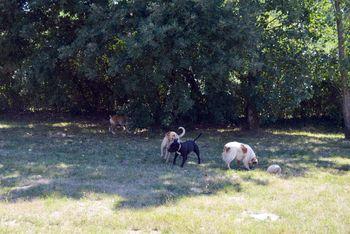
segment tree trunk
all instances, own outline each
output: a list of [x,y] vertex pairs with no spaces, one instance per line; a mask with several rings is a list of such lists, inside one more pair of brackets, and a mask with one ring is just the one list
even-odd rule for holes
[[344,125],[344,129],[345,137],[346,139],[350,139],[350,92],[348,88],[347,92],[343,92],[343,107]]
[[184,73],[183,73],[187,83],[189,83],[191,88],[192,94],[193,92],[198,100],[202,97],[202,92],[201,94],[200,88],[196,81],[194,75],[192,71],[188,69],[184,69]]
[[349,81],[348,72],[345,66],[346,56],[346,54],[344,44],[344,30],[343,25],[342,12],[340,8],[340,1],[342,0],[335,0],[334,2],[336,22],[338,38],[338,42],[339,64],[339,68],[341,81],[342,85],[342,89],[343,103],[342,103],[344,123],[344,129],[345,137],[346,139],[350,139],[350,94]]
[[[258,130],[259,128],[260,123],[258,113],[256,109],[255,102],[254,103],[255,95],[251,95],[251,93],[246,93],[246,106],[245,111],[248,128],[250,130]],[[255,89],[256,78],[255,77],[252,73],[249,73],[246,79],[247,79],[247,88],[248,92]]]
[[248,127],[249,130],[255,130],[259,129],[259,119],[258,114],[254,105],[249,101],[248,102],[246,108],[246,115]]

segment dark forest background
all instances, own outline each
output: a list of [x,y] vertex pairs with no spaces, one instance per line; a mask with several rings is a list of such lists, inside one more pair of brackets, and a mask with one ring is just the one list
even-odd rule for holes
[[0,2],[0,112],[44,111],[77,114],[127,114],[135,127],[147,127],[155,124],[165,127],[184,122],[216,124],[243,123],[252,130],[262,124],[291,119],[326,119],[337,125],[350,124],[350,114],[349,69],[349,0],[292,0],[288,1],[274,0],[255,1],[235,0],[119,0],[81,0],[77,1],[69,0],[5,0]]

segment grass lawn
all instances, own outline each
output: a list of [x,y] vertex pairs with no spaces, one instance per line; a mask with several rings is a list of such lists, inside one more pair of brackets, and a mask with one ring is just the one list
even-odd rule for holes
[[[37,232],[52,233],[236,233],[350,233],[350,142],[344,141],[342,133],[322,131],[314,128],[287,130],[267,129],[256,135],[231,129],[215,129],[188,131],[182,140],[191,139],[203,131],[203,136],[198,140],[203,162],[197,166],[195,155],[191,155],[184,168],[177,166],[166,164],[160,159],[160,145],[164,132],[143,132],[132,134],[120,132],[115,136],[108,133],[108,122],[99,122],[79,120],[73,121],[63,119],[49,120],[12,119],[1,117],[0,122],[0,232],[11,233]],[[226,142],[234,140],[250,144],[259,157],[260,163],[254,171],[246,171],[233,164],[233,170],[227,170],[221,156],[223,146]],[[284,174],[280,177],[267,174],[265,170],[271,163],[278,163],[282,168]],[[271,213],[279,216],[277,220],[257,220],[250,215],[263,212]]]

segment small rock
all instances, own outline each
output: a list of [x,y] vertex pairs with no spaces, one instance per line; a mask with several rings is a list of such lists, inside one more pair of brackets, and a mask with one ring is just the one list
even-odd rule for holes
[[258,220],[265,221],[263,220],[268,220],[268,219],[272,221],[275,221],[279,219],[279,216],[271,213],[251,213],[250,216],[251,217]]
[[274,165],[270,165],[267,169],[267,172],[271,174],[276,174],[278,175],[282,173],[282,170],[280,166],[276,164],[272,164]]

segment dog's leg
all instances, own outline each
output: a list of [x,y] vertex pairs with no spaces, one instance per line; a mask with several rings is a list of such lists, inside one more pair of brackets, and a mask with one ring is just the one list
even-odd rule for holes
[[122,125],[123,131],[127,130],[126,129],[126,126],[124,125]]
[[182,162],[181,167],[183,167],[188,157],[187,153],[186,155],[183,155],[183,159]]
[[196,145],[195,144],[194,151],[196,153],[198,160],[198,164],[202,163],[201,162],[200,156],[200,152],[198,146]]
[[124,125],[124,131],[128,132],[126,133],[131,133],[131,132],[127,125]]
[[170,151],[169,153],[166,149],[165,158],[166,158],[166,162],[167,164],[170,158]]
[[161,158],[164,158],[164,148],[162,144],[161,147]]
[[230,161],[228,164],[227,162],[228,169],[232,169],[230,167],[230,163],[231,163]]
[[174,160],[173,161],[173,165],[176,165],[176,160],[179,154],[177,153],[175,153]]
[[161,144],[161,158],[166,159],[167,148],[167,144],[166,143],[164,138]]

